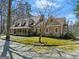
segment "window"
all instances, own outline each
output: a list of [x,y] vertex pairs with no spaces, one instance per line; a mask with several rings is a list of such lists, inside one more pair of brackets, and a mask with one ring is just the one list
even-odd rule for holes
[[48,29],[46,29],[46,32],[48,32]]
[[58,32],[58,28],[57,29],[56,27],[55,32]]
[[16,21],[15,26],[15,27],[19,26],[20,23],[17,23]]
[[16,28],[14,31],[14,34],[16,34]]
[[20,25],[23,26],[27,25],[26,24],[26,22],[24,22]]
[[41,32],[41,28],[39,28],[40,33]]

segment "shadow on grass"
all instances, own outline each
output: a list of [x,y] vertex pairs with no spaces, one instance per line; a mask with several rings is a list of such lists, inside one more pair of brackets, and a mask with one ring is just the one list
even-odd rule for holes
[[[28,57],[27,57],[20,54],[16,52],[14,52],[12,48],[10,46],[10,40],[5,40],[5,45],[4,43],[3,51],[1,55],[1,57],[6,57],[8,52],[10,59],[14,59],[12,53],[13,53],[19,56],[20,57],[22,57],[22,59],[33,59]],[[12,49],[12,51],[10,50]],[[17,59],[17,58],[16,57],[16,59]]]

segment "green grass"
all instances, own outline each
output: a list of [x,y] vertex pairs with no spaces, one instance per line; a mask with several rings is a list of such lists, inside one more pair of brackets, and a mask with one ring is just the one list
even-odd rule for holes
[[[79,49],[79,44],[75,44],[73,41],[69,40],[66,40],[62,39],[64,40],[52,38],[42,37],[41,42],[46,45],[53,45],[50,47],[54,47],[52,46],[62,49],[60,50],[71,52]],[[25,37],[15,36],[11,36],[11,40],[19,43],[26,44],[26,45],[29,44],[35,44],[39,42],[39,37]],[[38,53],[42,53],[46,52],[50,50],[48,47],[49,46],[38,46],[36,47],[31,50],[38,52]],[[2,39],[6,37],[5,36],[1,36]]]
[[[70,45],[75,43],[69,40],[63,40],[51,38],[42,37],[41,42],[46,45],[51,45],[55,46],[64,45]],[[25,44],[34,44],[39,42],[39,37],[23,37],[15,36],[11,36],[12,41],[14,41]]]

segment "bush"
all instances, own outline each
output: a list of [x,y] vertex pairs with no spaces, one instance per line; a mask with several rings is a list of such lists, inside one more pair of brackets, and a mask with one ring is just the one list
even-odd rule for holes
[[69,39],[75,39],[74,35],[70,32],[68,32],[62,36],[62,38]]

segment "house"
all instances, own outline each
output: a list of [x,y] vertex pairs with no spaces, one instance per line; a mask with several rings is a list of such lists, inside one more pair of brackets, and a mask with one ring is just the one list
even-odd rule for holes
[[66,23],[66,18],[59,18],[49,17],[48,19],[48,23],[45,31],[45,35],[50,35],[59,37],[63,35],[67,32],[67,27],[68,25]]
[[28,17],[23,20],[19,20],[16,22],[15,23],[15,24],[10,27],[10,34],[15,35],[29,36],[34,35],[38,35],[42,32],[40,31],[44,31],[43,35],[45,36],[49,36],[49,35],[53,36],[57,36],[58,37],[64,34],[67,30],[66,19],[64,18],[59,18],[49,17],[47,22],[44,20],[40,20],[41,16],[33,16],[29,18]]
[[32,16],[29,18],[30,17],[26,17],[26,18],[22,20],[17,20],[19,21],[15,22],[15,24],[10,27],[10,34],[12,35],[16,35],[29,36],[34,34],[35,32],[34,28],[36,27],[34,27],[35,25],[36,24],[39,22],[40,17],[38,16]]

